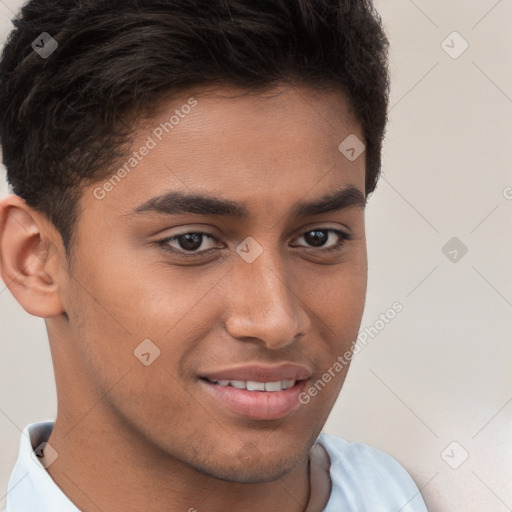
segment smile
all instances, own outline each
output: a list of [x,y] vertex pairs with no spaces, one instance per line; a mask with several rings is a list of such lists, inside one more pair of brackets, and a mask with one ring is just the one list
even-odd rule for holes
[[299,398],[300,394],[304,389],[309,379],[299,380],[285,379],[277,381],[260,382],[256,381],[226,380],[212,381],[206,378],[200,378],[199,381],[208,399],[212,401],[213,406],[216,411],[223,412],[236,417],[243,417],[255,420],[273,420],[285,418],[300,407],[304,407]]
[[209,381],[220,386],[230,386],[239,389],[245,389],[249,391],[258,391],[275,392],[285,390],[291,388],[296,384],[296,380],[292,379],[285,379],[272,382],[259,382],[253,381],[231,380],[225,380]]

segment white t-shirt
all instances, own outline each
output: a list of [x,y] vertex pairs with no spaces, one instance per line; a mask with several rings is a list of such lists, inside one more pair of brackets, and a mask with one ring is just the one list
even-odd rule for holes
[[[419,491],[413,480],[401,465],[390,456],[379,450],[360,443],[351,443],[337,437],[321,433],[317,440],[327,451],[331,463],[329,469],[332,487],[330,498],[323,512],[428,512]],[[52,479],[34,452],[41,444],[47,441],[53,428],[53,421],[29,424],[23,431],[18,458],[10,477],[7,491],[5,512],[81,512],[60,489]],[[50,458],[51,454],[45,453]]]

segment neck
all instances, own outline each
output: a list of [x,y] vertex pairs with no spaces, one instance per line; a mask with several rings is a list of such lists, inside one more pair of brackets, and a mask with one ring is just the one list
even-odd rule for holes
[[47,470],[54,481],[82,512],[95,512],[99,510],[114,512],[133,512],[143,510],[152,512],[195,511],[224,512],[228,510],[243,510],[248,512],[266,510],[279,510],[285,512],[303,512],[306,508],[310,492],[307,458],[289,473],[274,481],[262,483],[243,483],[224,481],[198,471],[181,461],[174,458],[148,442],[141,436],[129,431],[126,426],[116,424],[115,419],[101,415],[103,407],[99,404],[81,420],[66,419],[58,416],[49,442],[58,453],[58,458]]

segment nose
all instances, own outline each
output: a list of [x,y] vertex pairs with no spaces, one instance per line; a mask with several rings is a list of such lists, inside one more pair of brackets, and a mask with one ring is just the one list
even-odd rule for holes
[[245,262],[241,257],[230,274],[229,294],[226,323],[226,329],[234,338],[245,341],[253,341],[258,340],[269,348],[274,350],[284,348],[293,343],[309,329],[309,317],[297,290],[293,289],[292,278],[284,265],[281,257],[277,254],[273,255],[268,251],[264,251],[261,256],[251,263]]

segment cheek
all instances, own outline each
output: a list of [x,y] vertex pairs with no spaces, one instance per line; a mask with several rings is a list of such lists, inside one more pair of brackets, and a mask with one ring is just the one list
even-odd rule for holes
[[77,275],[73,291],[73,302],[69,310],[71,332],[82,368],[80,373],[88,380],[82,386],[93,390],[94,401],[101,397],[101,403],[125,423],[150,436],[160,429],[163,437],[170,427],[179,429],[181,424],[193,425],[191,411],[198,408],[186,391],[187,382],[182,382],[178,372],[183,359],[190,347],[179,340],[188,341],[201,338],[204,333],[197,334],[201,324],[195,321],[191,324],[190,319],[197,320],[197,310],[193,307],[199,303],[202,293],[188,282],[187,291],[174,291],[161,281],[152,282],[150,274],[136,273],[131,277],[126,269],[119,265],[110,273],[96,266],[87,273],[85,265],[83,275],[88,275],[85,288],[81,285],[83,277]]
[[216,269],[206,272],[196,267],[176,267],[177,270],[162,262],[146,261],[137,253],[127,250],[119,255],[95,254],[85,262],[80,262],[81,276],[77,276],[77,281],[86,285],[77,287],[77,292],[84,296],[84,305],[89,311],[89,317],[95,317],[95,328],[108,329],[112,334],[118,330],[124,337],[128,334],[134,341],[148,337],[162,338],[189,315],[200,309],[209,290],[213,288],[222,276],[222,270]]
[[297,273],[294,286],[297,295],[303,302],[325,325],[325,335],[328,340],[337,335],[344,339],[358,336],[357,335],[364,309],[367,284],[367,270],[365,254],[361,253],[358,257],[354,257],[340,264],[316,269],[310,272]]
[[313,358],[318,362],[317,371],[303,397],[303,402],[312,415],[320,421],[325,421],[337,398],[349,369],[352,356],[352,346],[357,338],[363,314],[366,295],[367,279],[366,253],[362,250],[342,264],[317,270],[316,277],[304,275],[297,282],[298,294],[310,310],[310,317],[314,323],[315,338],[319,342],[311,352]]
[[72,281],[72,302],[69,312],[73,339],[91,384],[100,395],[111,389],[116,389],[109,396],[128,417],[130,410],[137,410],[145,416],[155,411],[154,404],[173,404],[174,408],[186,407],[187,394],[182,389],[180,370],[197,344],[207,336],[212,327],[212,298],[215,295],[215,286],[226,272],[221,269],[209,272],[172,272],[171,268],[162,264],[133,267],[126,256],[117,258],[115,266],[100,262],[113,261],[97,255],[76,265],[82,270]]

